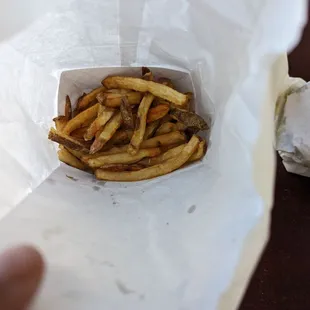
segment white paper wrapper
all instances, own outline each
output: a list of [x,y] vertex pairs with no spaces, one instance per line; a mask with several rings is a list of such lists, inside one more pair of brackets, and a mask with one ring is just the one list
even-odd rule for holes
[[277,102],[276,119],[276,148],[283,160],[283,164],[288,172],[294,173],[309,177],[310,175],[310,141],[309,137],[310,131],[309,121],[310,115],[310,108],[309,101],[310,97],[309,84],[304,81],[304,80],[296,78],[291,78],[287,80],[289,86],[283,94],[279,98]]
[[[274,103],[284,87],[287,74],[287,63],[283,53],[297,41],[304,15],[305,1],[261,0],[206,1],[168,0],[123,1],[75,0],[63,5],[57,11],[44,16],[25,31],[0,47],[1,90],[0,94],[1,110],[1,148],[0,191],[2,214],[15,209],[0,222],[0,247],[15,242],[28,241],[40,246],[47,258],[49,269],[43,289],[34,309],[149,309],[192,309],[233,309],[237,306],[260,252],[267,238],[270,208],[272,199],[274,161],[272,148]],[[142,65],[181,70],[166,73],[180,75],[180,88],[184,78],[195,91],[196,109],[200,115],[212,117],[210,145],[206,158],[200,163],[158,179],[131,184],[95,182],[90,176],[58,163],[54,145],[46,139],[52,117],[57,114],[57,92],[60,79],[73,73],[67,69],[95,68],[86,82],[84,74],[62,81],[59,91],[59,99],[67,92],[81,91],[100,82],[94,72],[102,67]],[[17,204],[39,184],[42,184],[16,208]]]

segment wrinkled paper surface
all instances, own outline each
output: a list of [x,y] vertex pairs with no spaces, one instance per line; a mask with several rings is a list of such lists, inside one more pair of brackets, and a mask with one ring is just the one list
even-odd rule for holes
[[310,84],[299,78],[290,78],[286,81],[289,87],[282,93],[277,102],[276,117],[276,148],[282,158],[284,166],[288,172],[294,173],[309,177],[310,175],[310,138],[309,140],[310,128],[309,126],[310,110],[309,100],[310,96],[309,85]]
[[[47,13],[9,41],[0,45],[1,89],[0,93],[1,111],[1,160],[0,179],[1,215],[11,211],[0,223],[0,247],[23,241],[31,242],[42,248],[49,264],[48,275],[34,309],[136,309],[179,309],[232,309],[236,308],[267,237],[273,185],[274,166],[272,145],[273,135],[273,112],[277,97],[283,90],[287,76],[287,63],[284,54],[298,39],[304,16],[306,1],[259,0],[207,1],[140,0],[135,1],[115,0],[76,0],[65,3],[54,12]],[[58,163],[55,146],[47,140],[48,129],[58,110],[57,94],[61,72],[68,69],[111,66],[132,66],[142,64],[188,71],[194,86],[197,113],[210,116],[212,120],[209,149],[206,158],[201,162],[172,175],[149,181],[129,184],[96,182],[89,176]]]

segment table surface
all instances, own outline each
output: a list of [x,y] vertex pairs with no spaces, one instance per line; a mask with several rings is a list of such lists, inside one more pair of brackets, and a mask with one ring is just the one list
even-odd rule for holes
[[[254,273],[239,309],[240,310],[310,310],[310,178],[303,177],[287,173],[278,156],[277,167],[274,207],[272,211],[271,234],[269,241],[258,265]],[[308,81],[310,80],[310,22],[305,28],[301,42],[293,52],[289,55],[290,73],[293,76],[301,77]]]

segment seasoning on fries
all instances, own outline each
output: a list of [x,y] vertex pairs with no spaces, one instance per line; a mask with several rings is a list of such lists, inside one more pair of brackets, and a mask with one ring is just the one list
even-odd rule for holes
[[206,141],[195,134],[199,131],[208,129],[207,123],[198,115],[190,110],[189,102],[193,96],[191,92],[185,93],[179,92],[171,80],[164,77],[157,78],[149,68],[142,67],[142,78],[117,76],[106,77],[102,82],[102,86],[82,95],[73,107],[70,98],[66,95],[64,114],[53,119],[56,129],[51,128],[48,137],[52,141],[59,143],[58,157],[60,161],[73,167],[84,171],[93,172],[98,179],[109,181],[140,181],[164,175],[183,167],[192,162],[201,160],[205,156],[207,145]]

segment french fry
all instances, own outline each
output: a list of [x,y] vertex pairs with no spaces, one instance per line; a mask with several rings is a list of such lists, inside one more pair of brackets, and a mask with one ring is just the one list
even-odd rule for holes
[[170,133],[159,136],[154,137],[150,139],[146,140],[141,143],[141,147],[142,149],[147,148],[159,147],[164,146],[175,144],[184,143],[186,142],[186,138],[185,134],[179,131],[175,131]]
[[163,123],[157,130],[155,134],[155,136],[157,136],[169,133],[175,131],[179,130],[177,129],[177,125],[175,123],[169,122],[165,122],[167,123]]
[[88,153],[89,152],[89,148],[88,150],[87,145],[60,131],[57,131],[53,128],[51,128],[49,132],[48,138],[53,141],[58,143],[64,146],[73,150],[84,152],[84,153]]
[[160,148],[148,148],[150,149],[145,149],[138,151],[135,155],[131,155],[126,152],[108,155],[102,156],[96,158],[88,159],[86,162],[84,158],[83,157],[84,162],[89,166],[93,168],[98,168],[104,165],[111,164],[129,164],[137,162],[146,157],[152,157],[156,156],[160,154]]
[[84,126],[86,127],[79,128],[71,132],[70,136],[71,136],[79,140],[83,140],[84,138],[84,136],[89,127],[88,126]]
[[136,105],[140,103],[142,98],[142,94],[138,92],[125,90],[127,91],[124,93],[109,93],[108,91],[103,93],[103,92],[98,94],[97,97],[98,102],[105,106],[113,108],[117,108],[120,107],[122,98],[126,96],[130,105]]
[[101,87],[96,88],[89,93],[85,95],[78,101],[76,109],[77,111],[81,111],[86,109],[90,106],[91,102],[95,100],[97,95],[98,94],[106,90],[106,88],[101,86]]
[[127,129],[134,129],[134,119],[131,106],[128,101],[127,97],[123,97],[121,101],[120,110],[123,121],[123,123]]
[[97,102],[97,104],[87,109],[80,113],[68,122],[63,130],[65,134],[69,134],[68,135],[73,131],[77,129],[85,126],[89,121],[94,119],[97,115],[99,105]]
[[160,104],[153,108],[150,108],[147,117],[147,123],[150,123],[162,118],[166,115],[167,115],[170,109],[169,105],[165,104]]
[[101,167],[100,168],[105,170],[117,172],[128,171],[137,171],[143,169],[144,167],[143,165],[135,164],[108,164],[110,165],[105,165]]
[[178,106],[184,106],[188,101],[187,95],[181,93],[165,85],[151,81],[146,81],[142,79],[130,77],[112,76],[105,78],[102,82],[102,84],[109,89],[114,88],[130,89],[144,93],[148,92],[156,96],[166,100],[173,103]]
[[130,142],[131,138],[132,138],[133,132],[132,130],[118,130],[113,136],[110,140],[109,143],[110,143],[114,145],[126,144]]
[[180,122],[186,126],[187,127],[194,128],[198,130],[205,130],[209,128],[207,124],[202,117],[193,112],[189,112],[179,109],[175,108],[170,111],[170,115],[176,120]]
[[84,154],[81,159],[85,162],[86,162],[90,159],[99,158],[97,157],[103,156],[110,155],[127,152],[128,145],[123,145],[125,146],[113,147],[111,149],[103,151],[100,151],[94,154],[88,154],[86,155]]
[[153,137],[153,136],[160,124],[160,120],[156,120],[158,121],[155,121],[147,125],[145,131],[144,138],[142,139],[146,140],[152,137]]
[[188,96],[189,99],[187,104],[182,107],[182,109],[185,109],[186,111],[190,111],[192,107],[191,106],[191,102],[193,97],[193,93],[191,92],[186,92],[188,93],[184,93]]
[[[180,145],[175,147],[155,157],[150,158],[146,158],[140,161],[139,160],[139,164],[146,166],[151,166],[162,163],[163,162],[169,159],[177,156],[183,150],[186,145],[187,144],[182,144]],[[206,149],[206,143],[204,140],[199,143],[197,150],[189,159],[187,163],[199,160],[205,155]]]
[[[160,147],[162,152],[163,151],[167,151],[171,148],[175,147],[186,142],[186,138],[185,134],[177,131],[172,133],[159,136],[143,141],[141,145],[141,149],[144,149]],[[101,152],[96,152],[93,154],[88,154],[84,156],[83,155],[83,159],[88,160],[88,159],[97,158],[101,156],[109,155],[114,154],[125,152],[128,150],[129,145],[124,145],[120,146],[115,146],[107,150],[99,151]],[[112,145],[116,145],[113,142]],[[109,142],[111,142],[112,138]]]
[[163,162],[169,159],[177,156],[183,150],[186,145],[187,144],[182,144],[180,145],[175,147],[155,157],[151,158],[145,158],[138,163],[146,166],[151,166],[162,163]]
[[80,104],[80,102],[83,98],[83,97],[87,95],[85,92],[77,99],[75,109],[73,110],[72,117],[74,117],[80,113],[81,111],[78,110],[78,108]]
[[67,94],[66,98],[65,107],[65,116],[68,121],[72,118],[72,107],[70,98]]
[[184,142],[180,142],[178,143],[171,144],[167,145],[164,145],[160,147],[162,153],[164,153],[170,150],[171,149],[172,149],[180,145],[184,144]]
[[200,141],[198,137],[194,135],[181,152],[175,157],[169,159],[160,164],[156,165],[137,171],[113,172],[101,169],[95,170],[95,174],[98,179],[113,181],[138,181],[152,178],[170,173],[175,170],[179,168],[185,164],[196,150]]
[[165,124],[163,123],[174,121],[170,115],[168,113],[167,115],[163,117],[160,121],[161,121],[161,124]]
[[122,113],[118,112],[116,114],[112,116],[112,117],[99,133],[95,140],[90,149],[90,154],[93,154],[100,150],[112,137],[117,130],[121,125],[122,123],[122,119],[121,114]]
[[181,122],[177,122],[176,125],[177,130],[181,131],[185,131],[187,129],[186,125],[182,124]]
[[129,145],[128,152],[132,155],[133,155],[137,153],[143,140],[144,134],[145,134],[146,124],[147,114],[154,98],[153,94],[147,93],[142,100],[139,107],[136,122],[136,127],[130,142],[130,147]]
[[191,162],[200,160],[205,154],[207,149],[207,145],[205,140],[203,140],[199,143],[198,148],[195,153],[191,156],[188,162]]
[[58,151],[58,156],[59,160],[71,166],[80,170],[86,170],[87,168],[80,160],[70,153],[67,149],[63,148]]
[[57,130],[58,131],[62,131],[66,125],[68,121],[66,117],[64,116],[57,116],[59,117],[55,117],[53,120],[55,124],[55,126]]
[[150,73],[151,71],[148,67],[142,66],[141,70],[142,72],[142,76],[144,76]]
[[146,67],[142,67],[142,79],[148,81],[153,81],[154,77],[153,78],[153,74],[150,69]]
[[68,151],[74,156],[80,160],[86,155],[82,152],[74,150],[71,149],[66,147],[67,152]]
[[97,117],[91,124],[88,128],[84,136],[84,139],[87,141],[92,140],[98,130],[100,130],[111,118],[115,112],[115,110],[110,108],[105,107],[100,105],[99,108],[98,116]]

